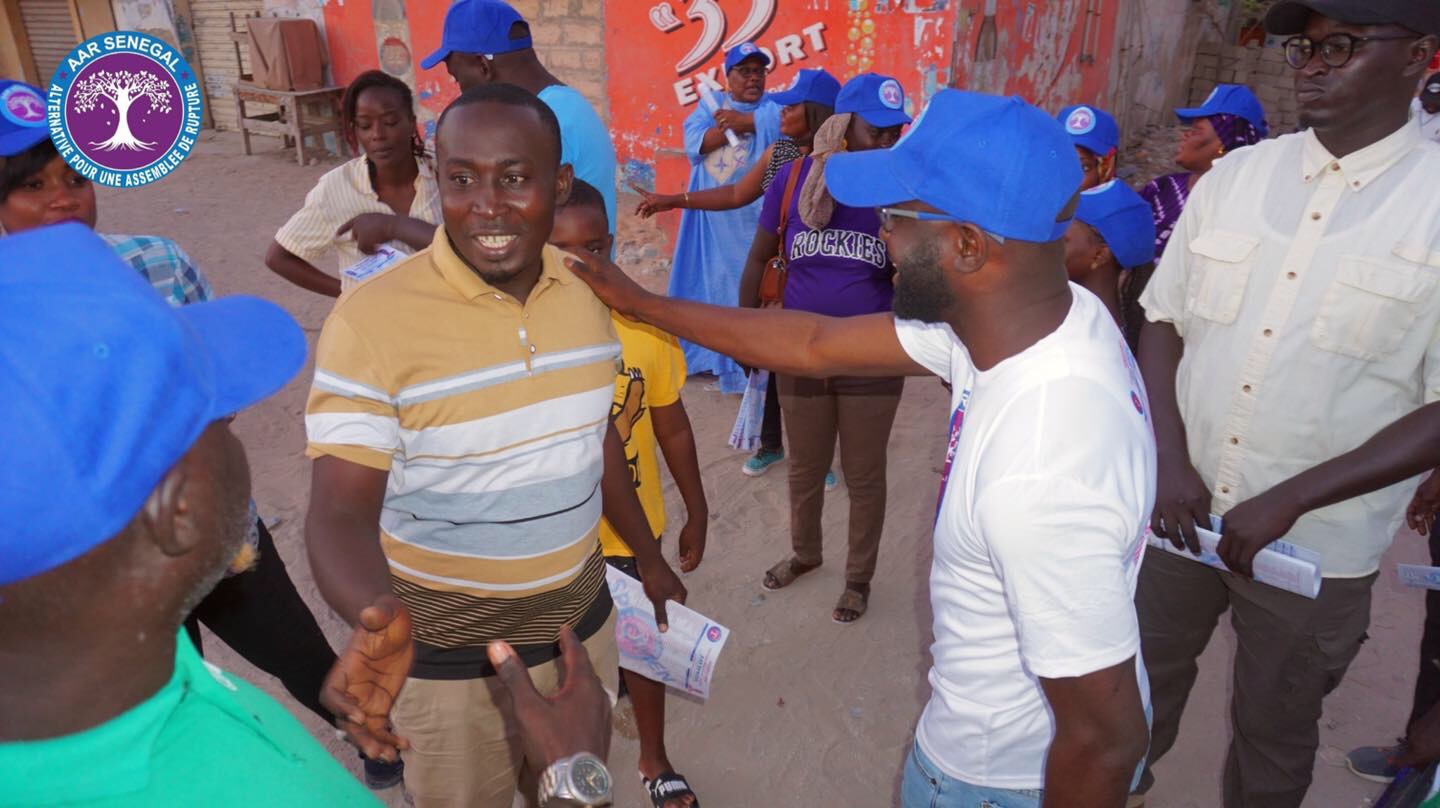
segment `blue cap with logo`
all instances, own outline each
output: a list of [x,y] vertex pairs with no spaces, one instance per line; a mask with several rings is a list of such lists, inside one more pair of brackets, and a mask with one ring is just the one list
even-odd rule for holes
[[826,183],[836,201],[854,207],[876,207],[916,200],[1000,237],[1047,244],[1062,237],[1071,220],[1060,218],[1083,182],[1083,173],[1071,141],[1054,118],[1018,97],[1004,97],[950,89],[938,91],[907,132],[891,149],[833,155],[826,168]]
[[0,390],[0,441],[6,458],[0,466],[0,511],[16,529],[0,531],[0,586],[32,577],[66,564],[109,540],[131,521],[164,475],[182,458],[209,424],[262,400],[285,385],[304,364],[307,347],[300,326],[278,306],[256,298],[232,297],[173,310],[111,247],[83,225],[71,223],[33,230],[0,239],[0,307]]
[[769,93],[770,100],[781,106],[789,106],[802,103],[811,102],[834,108],[841,89],[839,81],[823,69],[803,69],[798,72],[792,85],[787,90]]
[[25,151],[50,137],[46,115],[47,106],[45,97],[37,87],[18,81],[0,80],[0,157],[9,157]]
[[1061,123],[1076,145],[1084,148],[1099,157],[1105,157],[1118,148],[1120,141],[1120,131],[1116,120],[1108,113],[1095,107],[1084,105],[1074,105],[1062,109],[1055,118]]
[[1216,87],[1200,107],[1175,109],[1175,113],[1180,120],[1185,123],[1218,114],[1230,114],[1244,119],[1258,130],[1262,137],[1269,133],[1262,104],[1250,89],[1244,85],[1222,84]]
[[834,109],[839,114],[849,113],[856,114],[872,125],[882,128],[911,123],[912,118],[904,112],[905,98],[903,88],[897,80],[891,77],[872,73],[862,73],[849,80],[840,91]]
[[725,53],[724,70],[727,74],[742,62],[751,59],[762,59],[767,69],[772,63],[771,57],[762,49],[751,42],[746,42],[735,46]]
[[1075,218],[1094,228],[1100,235],[1121,267],[1129,270],[1155,261],[1156,230],[1152,208],[1141,196],[1122,182],[1113,180],[1081,193]]
[[452,52],[480,54],[491,56],[532,48],[532,39],[529,34],[512,40],[509,33],[515,24],[525,22],[522,16],[507,3],[496,0],[458,0],[449,7],[445,18],[441,46],[421,62],[422,68],[429,69],[440,63]]

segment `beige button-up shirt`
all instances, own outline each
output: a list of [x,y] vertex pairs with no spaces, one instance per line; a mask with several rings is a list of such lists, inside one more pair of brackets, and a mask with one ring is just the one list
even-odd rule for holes
[[[1388,138],[1337,161],[1310,131],[1269,141],[1228,154],[1198,183],[1141,303],[1151,321],[1172,323],[1185,341],[1176,392],[1193,462],[1213,494],[1218,514],[1306,469],[1355,448],[1392,421],[1440,397],[1440,146],[1425,140],[1413,120]],[[1326,577],[1361,577],[1374,572],[1400,523],[1416,482],[1407,482],[1303,516],[1286,539],[1321,553]]]

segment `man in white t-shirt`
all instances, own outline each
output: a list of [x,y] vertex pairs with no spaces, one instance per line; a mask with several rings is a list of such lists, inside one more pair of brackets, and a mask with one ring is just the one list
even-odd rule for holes
[[797,312],[722,308],[650,295],[607,262],[587,257],[571,266],[612,308],[752,365],[802,376],[936,374],[953,386],[951,426],[935,526],[931,589],[934,626],[932,696],[922,715],[901,787],[904,807],[976,805],[1098,807],[1123,805],[1147,745],[1147,698],[1133,598],[1154,491],[1155,453],[1144,389],[1123,338],[1099,299],[1066,280],[1062,239],[1076,208],[1082,172],[1065,130],[1043,112],[1017,99],[946,90],[938,93],[910,131],[893,149],[833,156],[826,168],[827,187],[841,205],[879,208],[883,235],[898,271],[894,313],[838,319]]

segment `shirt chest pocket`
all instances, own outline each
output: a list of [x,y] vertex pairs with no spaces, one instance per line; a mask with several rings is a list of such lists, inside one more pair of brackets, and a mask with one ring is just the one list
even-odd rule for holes
[[[1311,331],[1311,340],[1318,348],[1372,362],[1395,351],[1411,329],[1435,290],[1436,278],[1434,268],[1410,261],[1347,256],[1340,258],[1336,279],[1326,291]],[[1396,250],[1397,256],[1405,254],[1403,247]],[[1428,252],[1422,260],[1429,265]]]
[[1256,237],[1227,231],[1214,230],[1203,233],[1190,243],[1190,249],[1194,256],[1187,291],[1189,311],[1196,317],[1221,324],[1230,324],[1234,322],[1240,310],[1260,240]]

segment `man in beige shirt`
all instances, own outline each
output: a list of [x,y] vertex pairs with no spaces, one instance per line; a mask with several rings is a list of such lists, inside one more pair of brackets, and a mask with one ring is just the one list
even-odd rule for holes
[[[1269,31],[1285,40],[1306,131],[1228,154],[1197,186],[1142,301],[1149,320],[1139,350],[1157,432],[1159,470],[1154,531],[1197,550],[1194,527],[1312,466],[1353,449],[1387,424],[1440,396],[1440,197],[1440,151],[1407,115],[1411,92],[1440,42],[1440,6],[1408,0],[1310,0],[1278,3],[1266,18]],[[1323,697],[1337,686],[1364,639],[1379,560],[1402,520],[1413,481],[1319,510],[1302,517],[1285,538],[1320,555],[1324,585],[1313,601],[1165,553],[1146,558],[1137,596],[1143,648],[1153,692],[1152,765],[1173,745],[1198,658],[1227,607],[1238,635],[1230,746],[1223,786],[1225,806],[1299,807],[1310,784]],[[1139,791],[1155,781],[1147,767]]]

